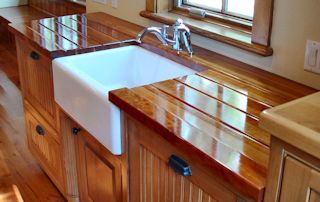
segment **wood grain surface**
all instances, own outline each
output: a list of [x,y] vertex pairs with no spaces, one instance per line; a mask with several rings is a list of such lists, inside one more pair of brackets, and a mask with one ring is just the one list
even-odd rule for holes
[[[175,61],[199,72],[194,75],[184,77],[132,89],[122,89],[111,92],[109,99],[123,110],[160,134],[176,146],[184,148],[190,156],[219,175],[224,181],[244,195],[256,200],[261,200],[264,192],[269,153],[270,135],[258,127],[259,113],[263,110],[315,92],[315,90],[267,72],[207,50],[194,46],[195,54],[191,57],[183,52],[179,54],[167,47],[161,45],[160,42],[151,37],[147,37],[141,47]],[[11,25],[10,30],[18,36],[35,47],[43,54],[52,58],[128,45],[120,41],[132,39],[144,28],[103,13],[89,13],[91,14],[73,15],[35,21],[28,23]]]
[[[123,23],[119,25],[118,24],[117,18],[101,13],[97,13],[93,14],[79,14],[35,20],[30,22],[10,24],[9,29],[11,32],[21,37],[36,47],[45,55],[51,58],[77,54],[85,52],[90,52],[113,47],[114,44],[122,45],[122,41],[133,39],[135,34],[128,34],[123,32],[127,32],[126,28],[129,23]],[[138,33],[138,30],[142,30],[142,28],[138,26],[134,26],[136,31],[134,33]]]
[[[250,66],[246,70],[246,74],[240,71],[230,72],[236,63],[232,62],[219,68],[210,69],[188,76],[131,89],[124,88],[109,93],[109,99],[124,111],[151,128],[168,140],[177,147],[182,148],[191,156],[199,160],[199,163],[211,168],[212,172],[219,173],[222,179],[243,194],[258,201],[262,200],[263,193],[264,193],[269,154],[270,136],[267,132],[259,128],[260,112],[266,109],[314,92],[314,90],[298,84],[267,75],[266,80],[260,79],[257,70],[250,71]],[[275,82],[279,83],[276,90],[271,84]],[[289,82],[289,86],[281,87],[282,84]],[[287,92],[286,88],[297,88]],[[229,65],[231,69],[223,69]]]

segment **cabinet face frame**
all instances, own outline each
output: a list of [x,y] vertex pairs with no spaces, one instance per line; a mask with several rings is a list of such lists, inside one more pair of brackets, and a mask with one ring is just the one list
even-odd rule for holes
[[281,192],[282,182],[284,178],[285,167],[285,163],[287,158],[291,158],[305,165],[305,166],[318,172],[320,171],[320,160],[313,157],[298,149],[293,146],[286,143],[272,136],[271,141],[271,150],[269,162],[269,167],[267,179],[267,183],[264,201],[269,202],[280,201],[281,196]]
[[77,178],[76,161],[76,144],[75,146],[76,137],[72,132],[71,128],[74,127],[79,127],[61,110],[59,110],[60,131],[61,135],[61,139],[63,147],[63,151],[62,149],[64,159],[65,167],[64,167],[66,182],[66,197],[68,201],[73,202],[78,202],[79,200],[79,195]]

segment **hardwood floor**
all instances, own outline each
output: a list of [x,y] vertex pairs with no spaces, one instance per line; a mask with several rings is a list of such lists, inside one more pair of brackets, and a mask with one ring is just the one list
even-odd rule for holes
[[9,51],[8,46],[5,42],[0,41],[0,202],[23,201],[65,201],[65,200],[47,176],[41,169],[27,148],[23,114],[22,100],[20,92],[16,85],[19,85],[18,78],[17,63],[15,54],[13,51]]

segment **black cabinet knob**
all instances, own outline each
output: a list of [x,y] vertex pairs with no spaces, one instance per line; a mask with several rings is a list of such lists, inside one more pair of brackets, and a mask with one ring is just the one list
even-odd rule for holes
[[75,136],[76,135],[82,130],[80,128],[74,127],[72,128],[72,132]]
[[43,128],[39,125],[36,126],[36,131],[38,134],[39,135],[45,135],[45,132]]
[[40,56],[37,52],[33,51],[30,53],[30,57],[34,60],[39,60],[40,58]]
[[183,176],[190,176],[192,175],[190,166],[182,159],[179,157],[175,155],[171,155],[168,162],[169,166],[170,167],[174,169],[175,171],[176,172]]

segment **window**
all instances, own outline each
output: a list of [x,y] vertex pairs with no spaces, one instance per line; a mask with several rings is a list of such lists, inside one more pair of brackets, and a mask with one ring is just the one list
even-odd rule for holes
[[209,11],[214,12],[221,13],[227,15],[233,16],[246,19],[251,20],[253,19],[254,11],[254,5],[255,1],[253,0],[241,0],[243,1],[237,0],[182,0],[182,4],[186,6],[195,7]]
[[[140,15],[147,18],[166,24],[173,24],[177,18],[182,18],[189,27],[192,32],[245,50],[264,56],[270,56],[273,52],[270,46],[270,38],[272,25],[273,3],[274,0],[146,0],[146,10],[141,12]],[[196,13],[206,14],[204,15],[193,15]]]

